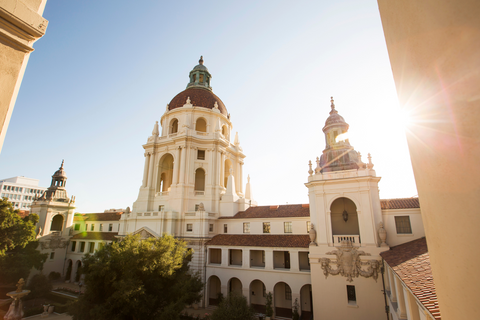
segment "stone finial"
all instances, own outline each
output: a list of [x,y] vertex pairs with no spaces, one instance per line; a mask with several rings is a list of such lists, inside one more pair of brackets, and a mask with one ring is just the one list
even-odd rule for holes
[[369,154],[368,152],[368,156],[367,159],[368,157],[368,162],[367,167],[368,169],[372,169],[374,165],[372,162],[371,158],[372,159],[370,152]]
[[316,239],[317,233],[316,235],[316,230],[314,229],[314,225],[315,224],[311,223],[309,232],[310,242],[309,246],[317,246]]
[[250,183],[250,176],[248,174],[247,178],[247,182]]
[[330,100],[331,104],[331,108],[332,110],[336,108],[335,107],[333,96],[331,96],[331,102]]
[[310,159],[308,164],[309,166],[309,171],[308,172],[311,177],[313,173],[312,167],[312,163]]
[[186,104],[191,104],[191,102],[190,97],[187,97]]
[[234,143],[236,146],[240,144],[238,136],[238,132],[236,132],[235,139],[234,138]]
[[217,110],[219,109],[218,104],[218,103],[216,100],[214,104],[214,109]]
[[204,60],[203,59],[203,54],[200,58],[199,63],[201,65],[203,65]]
[[159,125],[157,120],[152,131],[152,136],[154,136],[158,137],[159,135]]
[[388,246],[386,242],[387,235],[387,231],[385,229],[383,225],[383,224],[382,220],[379,224],[379,228],[378,231],[379,237],[381,241],[381,247],[385,247]]
[[[62,159],[62,161],[60,169],[63,169],[64,163],[64,159]],[[20,279],[23,280],[23,279],[24,278]]]
[[318,156],[316,159],[316,161],[317,165],[315,169],[315,173],[317,174],[321,172],[320,160]]
[[232,175],[233,175],[233,170],[231,167],[229,170],[229,174]]

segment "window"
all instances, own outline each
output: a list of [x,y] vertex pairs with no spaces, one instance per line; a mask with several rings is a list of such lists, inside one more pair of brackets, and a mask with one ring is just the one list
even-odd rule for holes
[[195,211],[198,211],[199,207],[199,204],[196,204],[195,207]]
[[85,227],[85,231],[88,231],[88,224],[86,224]]
[[200,160],[205,160],[205,150],[198,150],[197,153],[197,159]]
[[309,221],[306,222],[307,229],[307,233],[309,233],[311,229],[311,222]]
[[178,131],[178,121],[179,120],[176,119],[172,120],[170,129],[170,133],[177,133]]
[[75,224],[74,229],[75,231],[79,231],[80,229],[80,224]]
[[198,168],[195,172],[195,191],[205,191],[205,172],[202,168]]
[[397,234],[410,234],[412,233],[410,221],[409,216],[395,216],[395,221]]
[[164,205],[159,205],[158,211],[163,212],[164,210]]
[[250,224],[249,222],[245,222],[244,224],[243,222],[243,233],[250,233]]
[[193,224],[187,224],[186,227],[186,231],[188,232],[192,232],[193,230]]
[[113,231],[113,224],[109,224],[108,232],[109,231]]
[[292,300],[292,294],[291,289],[286,283],[285,285],[285,300]]
[[91,231],[94,231],[94,224],[91,224]]
[[214,230],[214,225],[213,224],[209,224],[209,232],[213,232]]
[[81,241],[83,242],[80,242],[80,252],[84,252],[85,250],[85,242]]
[[74,252],[76,248],[76,241],[72,241],[71,246],[71,251]]
[[51,252],[50,255],[50,259],[53,260],[55,256],[55,252]]
[[284,222],[284,233],[292,233],[292,222]]
[[356,297],[355,286],[351,285],[347,285],[347,292],[348,304],[356,305]]
[[99,229],[100,232],[103,231],[103,224],[100,224]]
[[90,242],[89,245],[89,253],[94,253],[95,245],[95,243],[94,242]]
[[264,222],[263,225],[263,233],[270,233],[270,223],[268,222]]
[[224,233],[227,233],[228,229],[227,224],[224,224]]

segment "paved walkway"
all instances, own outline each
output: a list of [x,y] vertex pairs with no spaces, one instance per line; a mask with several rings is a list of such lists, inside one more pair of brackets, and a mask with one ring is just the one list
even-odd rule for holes
[[73,319],[72,316],[65,314],[61,314],[53,313],[44,318],[41,317],[41,315],[37,315],[25,318],[22,319],[41,319],[64,320],[71,320]]

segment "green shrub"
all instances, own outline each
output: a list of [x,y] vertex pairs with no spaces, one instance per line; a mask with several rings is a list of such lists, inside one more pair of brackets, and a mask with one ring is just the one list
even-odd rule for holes
[[42,297],[46,297],[52,288],[51,284],[45,275],[41,274],[35,274],[31,279],[28,286],[28,289],[31,290],[29,297],[31,299]]
[[217,309],[213,312],[210,318],[212,320],[251,320],[255,319],[254,312],[253,308],[247,304],[247,299],[242,295],[228,294],[219,305]]
[[50,281],[54,281],[60,279],[61,275],[59,272],[51,271],[48,277],[48,278]]

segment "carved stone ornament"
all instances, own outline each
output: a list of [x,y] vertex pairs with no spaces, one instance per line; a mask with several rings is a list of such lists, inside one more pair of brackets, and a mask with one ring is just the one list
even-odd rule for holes
[[310,241],[311,241],[309,245],[312,246],[317,246],[317,243],[315,242],[317,234],[316,236],[316,230],[314,228],[314,224],[311,224],[309,233]]
[[201,212],[205,211],[205,208],[203,202],[201,202],[198,207],[198,211],[203,211]]
[[50,235],[50,238],[45,241],[40,242],[42,250],[43,249],[51,249],[64,248],[68,245],[68,240],[63,239],[61,235],[59,233],[55,233]]
[[[377,282],[379,269],[379,261],[374,259],[362,262],[359,256],[369,256],[370,254],[356,249],[356,247],[352,246],[352,242],[348,240],[341,241],[341,246],[337,250],[326,253],[330,255],[336,255],[337,259],[333,261],[329,258],[323,258],[319,260],[326,279],[330,273],[330,275],[337,275],[339,274],[347,278],[346,281],[352,282],[354,278],[361,276],[366,278],[373,277]],[[332,263],[336,264],[337,268],[333,269],[330,264]]]
[[387,232],[384,227],[383,222],[380,222],[378,231],[379,237],[381,241],[381,246],[384,247],[388,246],[386,242],[387,234]]

